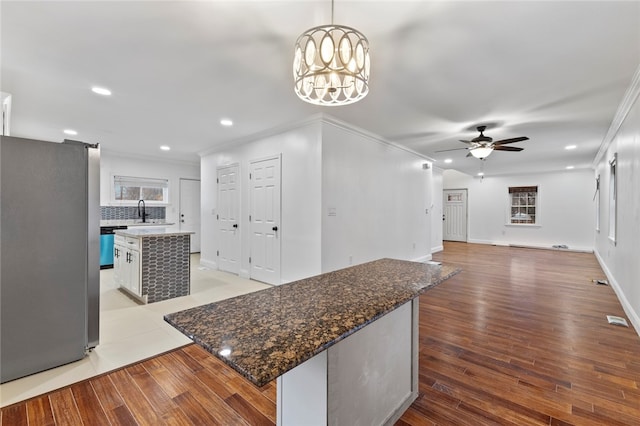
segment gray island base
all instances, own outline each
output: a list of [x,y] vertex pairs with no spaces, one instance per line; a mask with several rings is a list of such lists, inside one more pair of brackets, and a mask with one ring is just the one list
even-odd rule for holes
[[447,265],[436,265],[389,259],[370,262],[225,300],[166,315],[165,320],[258,386],[277,379],[277,425],[372,425],[393,424],[418,396],[418,296],[457,273],[460,269]]
[[114,282],[126,293],[142,303],[152,303],[190,294],[190,236],[193,232],[174,231],[164,228],[132,228],[125,230],[116,230],[114,241]]

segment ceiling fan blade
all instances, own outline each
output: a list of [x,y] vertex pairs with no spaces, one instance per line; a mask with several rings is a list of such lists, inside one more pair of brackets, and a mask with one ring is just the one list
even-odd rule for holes
[[495,146],[493,149],[497,151],[512,151],[514,152],[523,151],[524,148],[517,147],[499,146]]
[[468,157],[472,156],[472,153],[470,152],[465,156]]
[[515,138],[505,139],[498,141],[494,142],[493,145],[496,146],[508,144],[517,142],[524,141],[530,139],[527,137],[517,137]]
[[450,151],[461,150],[465,150],[469,148],[458,148],[456,149],[452,149],[444,150],[434,151],[434,153],[446,152]]
[[460,142],[467,143],[465,144],[473,145],[474,143],[475,142],[464,140],[460,140]]

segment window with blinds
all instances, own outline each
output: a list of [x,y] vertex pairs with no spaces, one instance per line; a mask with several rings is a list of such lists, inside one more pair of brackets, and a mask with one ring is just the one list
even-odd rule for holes
[[510,209],[510,224],[537,224],[538,186],[519,186],[517,187],[509,187]]
[[169,195],[169,183],[168,179],[160,179],[120,176],[115,175],[113,181],[113,186],[114,200],[118,202],[123,202],[143,200],[147,202],[162,204],[163,203],[168,203]]

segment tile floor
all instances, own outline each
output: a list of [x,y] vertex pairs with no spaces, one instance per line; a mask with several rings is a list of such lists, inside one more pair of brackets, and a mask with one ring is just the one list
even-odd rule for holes
[[113,269],[101,270],[100,333],[100,343],[85,359],[0,385],[0,407],[6,406],[150,357],[178,347],[191,342],[186,337],[162,320],[165,314],[259,290],[269,287],[265,284],[241,278],[234,275],[199,266],[200,254],[192,254],[191,259],[191,295],[142,306],[128,297],[113,285]]

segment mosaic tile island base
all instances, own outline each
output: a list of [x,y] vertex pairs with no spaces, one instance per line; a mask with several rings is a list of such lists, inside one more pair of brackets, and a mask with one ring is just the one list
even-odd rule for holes
[[[191,231],[176,231],[162,227],[133,227],[128,229],[114,231],[117,238],[114,245],[114,279],[121,289],[125,291],[135,299],[143,303],[153,303],[190,294],[190,237]],[[121,266],[123,262],[131,263],[130,269],[138,267],[137,271],[126,270]],[[129,252],[136,251],[138,264],[132,263],[133,256]],[[130,278],[132,276],[139,276],[138,280]]]
[[257,386],[262,386],[283,374],[459,272],[459,268],[448,265],[438,265],[390,259],[381,259],[375,261],[327,273],[225,300],[166,315],[165,320],[181,332],[232,367]]

